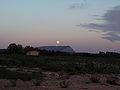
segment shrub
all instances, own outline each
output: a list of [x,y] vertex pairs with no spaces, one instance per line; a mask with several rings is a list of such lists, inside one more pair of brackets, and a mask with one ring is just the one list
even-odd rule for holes
[[40,80],[34,80],[33,83],[33,85],[37,86],[41,86],[42,81]]
[[38,72],[39,73],[36,72],[31,74],[23,73],[18,72],[14,71],[7,70],[6,68],[0,67],[0,79],[13,79],[11,80],[15,79],[14,80],[20,79],[24,81],[29,81],[33,79],[43,80],[42,79],[43,76],[42,73]]
[[70,84],[70,82],[66,80],[62,80],[64,81],[59,82],[59,87],[62,88],[68,88]]
[[107,78],[106,83],[113,85],[119,85],[117,83],[119,80],[119,78],[114,76],[115,77],[111,77]]
[[97,75],[93,76],[92,76],[88,79],[93,83],[99,83],[100,81],[100,77]]
[[63,71],[64,72],[59,72],[58,75],[59,75],[58,79],[63,80],[69,79],[70,77],[70,75],[66,73]]
[[10,80],[11,83],[11,87],[16,87],[16,80]]

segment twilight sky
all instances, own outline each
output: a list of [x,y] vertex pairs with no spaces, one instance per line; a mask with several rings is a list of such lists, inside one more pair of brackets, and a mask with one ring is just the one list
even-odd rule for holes
[[60,45],[70,45],[75,51],[84,52],[89,52],[110,51],[120,51],[120,0],[0,0],[0,48],[5,48],[7,47],[9,43],[13,43],[21,44],[24,46],[28,45],[35,46],[41,46],[56,45],[56,41],[60,39]]

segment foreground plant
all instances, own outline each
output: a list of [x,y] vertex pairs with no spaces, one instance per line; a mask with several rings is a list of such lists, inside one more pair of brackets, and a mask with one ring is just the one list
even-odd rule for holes
[[64,81],[59,82],[59,87],[62,88],[68,88],[70,84],[70,82],[66,80],[62,80]]
[[119,78],[115,76],[114,76],[107,78],[106,83],[113,85],[119,85],[120,85],[120,84],[118,84]]
[[16,80],[10,80],[11,83],[11,87],[16,87]]
[[95,83],[100,83],[100,77],[97,75],[93,76],[92,76],[89,78],[90,82]]
[[34,86],[41,86],[42,81],[40,80],[34,80],[33,83]]

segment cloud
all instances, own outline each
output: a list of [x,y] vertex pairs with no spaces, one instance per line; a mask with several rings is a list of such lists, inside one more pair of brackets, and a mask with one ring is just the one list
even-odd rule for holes
[[113,32],[108,32],[110,33],[105,34],[105,36],[101,38],[109,40],[113,42],[116,41],[120,41],[120,37],[119,34],[117,34]]
[[70,5],[70,9],[76,9],[83,8],[86,4],[86,0],[81,0],[81,2],[77,3],[73,3]]
[[101,17],[101,21],[102,20],[106,23],[102,24],[90,23],[85,25],[81,25],[79,26],[87,27],[89,29],[93,29],[93,31],[97,31],[95,30],[100,31],[107,33],[103,35],[105,36],[101,38],[106,39],[112,41],[120,41],[120,5],[119,5],[115,7],[114,6],[111,10],[107,10],[105,14]]

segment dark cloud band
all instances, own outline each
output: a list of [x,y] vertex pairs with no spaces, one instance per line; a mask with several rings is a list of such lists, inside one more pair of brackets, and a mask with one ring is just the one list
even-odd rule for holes
[[112,41],[120,41],[120,5],[119,5],[115,7],[114,6],[111,10],[107,10],[105,14],[102,16],[101,20],[102,20],[106,23],[102,24],[90,23],[85,25],[81,25],[79,26],[87,27],[89,29],[94,29],[91,31],[96,31],[96,30],[104,32],[105,32],[107,33],[103,35],[105,36],[101,38],[106,39]]

